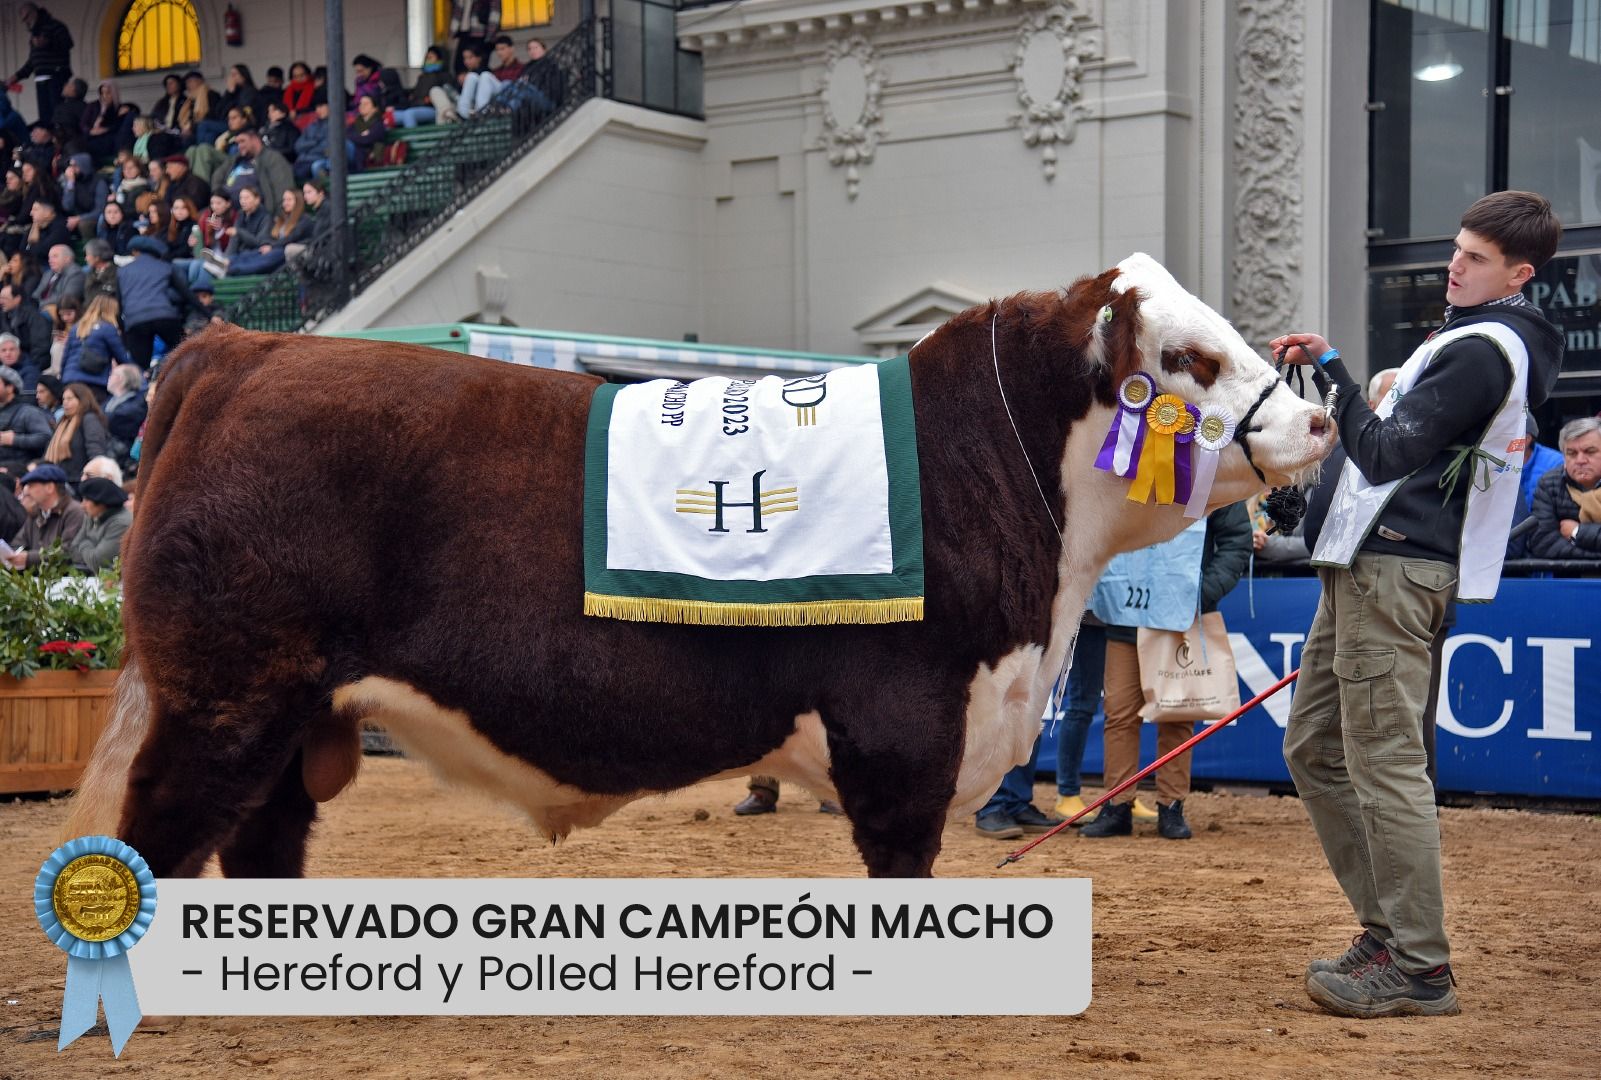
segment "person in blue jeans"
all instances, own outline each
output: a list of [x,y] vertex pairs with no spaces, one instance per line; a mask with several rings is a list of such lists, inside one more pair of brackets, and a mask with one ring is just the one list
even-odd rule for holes
[[1081,770],[1089,729],[1100,702],[1104,680],[1106,641],[1104,625],[1086,610],[1074,644],[1071,668],[1063,697],[1056,716],[1057,734],[1057,757],[1056,778],[1058,797],[1054,813],[1068,819],[1086,808],[1081,793]]

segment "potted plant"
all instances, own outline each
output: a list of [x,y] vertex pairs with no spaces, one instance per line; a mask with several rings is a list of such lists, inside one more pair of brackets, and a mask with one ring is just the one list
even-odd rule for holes
[[50,553],[37,569],[0,572],[0,793],[62,789],[74,786],[106,721],[109,697],[117,677],[124,639],[118,567],[95,578],[74,575],[59,551]]

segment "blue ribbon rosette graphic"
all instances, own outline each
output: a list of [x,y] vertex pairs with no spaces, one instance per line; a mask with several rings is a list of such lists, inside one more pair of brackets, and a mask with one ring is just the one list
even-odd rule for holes
[[156,901],[155,878],[142,857],[129,845],[108,836],[84,836],[65,843],[45,861],[35,883],[34,903],[37,918],[47,937],[69,955],[58,1052],[93,1027],[102,1000],[114,1052],[118,1056],[142,1017],[126,952],[144,935],[154,916]]

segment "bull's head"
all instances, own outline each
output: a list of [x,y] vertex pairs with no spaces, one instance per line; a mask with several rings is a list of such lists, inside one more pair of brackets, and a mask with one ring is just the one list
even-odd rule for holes
[[1321,409],[1297,396],[1221,315],[1181,287],[1168,271],[1148,255],[1135,253],[1102,278],[1109,284],[1109,304],[1095,326],[1101,360],[1110,367],[1113,386],[1135,370],[1143,370],[1155,380],[1159,392],[1174,394],[1197,406],[1218,405],[1238,422],[1235,443],[1223,453],[1210,503],[1212,508],[1238,501],[1263,488],[1303,482],[1332,449],[1338,436]]

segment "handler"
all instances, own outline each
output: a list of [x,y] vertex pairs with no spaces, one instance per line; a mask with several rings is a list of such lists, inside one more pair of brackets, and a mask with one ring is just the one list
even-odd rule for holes
[[1546,400],[1560,367],[1564,339],[1522,295],[1520,290],[1555,251],[1562,230],[1546,199],[1532,192],[1502,191],[1477,200],[1464,214],[1449,267],[1444,325],[1413,352],[1377,410],[1370,408],[1334,349],[1316,333],[1288,333],[1270,344],[1293,363],[1317,362],[1339,389],[1335,409],[1347,460],[1312,558],[1323,584],[1320,603],[1302,653],[1301,674],[1285,736],[1284,756],[1333,872],[1363,928],[1344,955],[1308,966],[1306,991],[1325,1010],[1348,1017],[1458,1013],[1445,926],[1438,819],[1433,788],[1426,773],[1421,721],[1430,679],[1430,648],[1454,591],[1463,603],[1493,599],[1519,485],[1526,408]]

